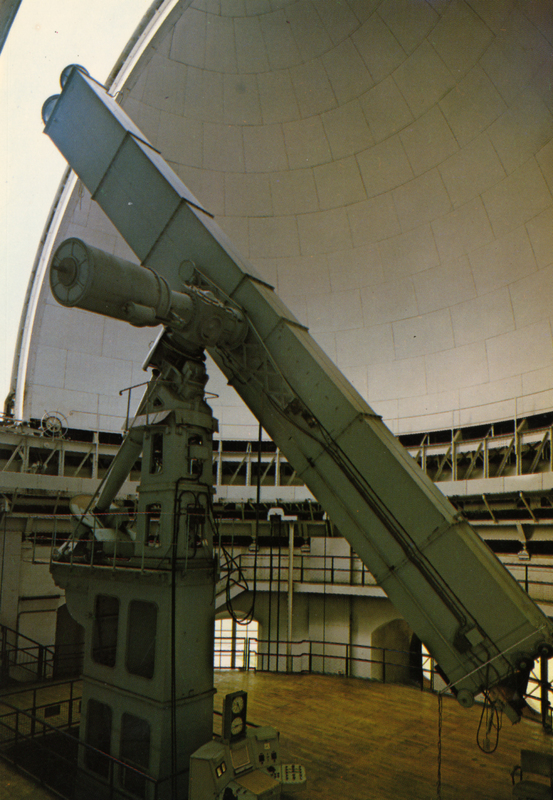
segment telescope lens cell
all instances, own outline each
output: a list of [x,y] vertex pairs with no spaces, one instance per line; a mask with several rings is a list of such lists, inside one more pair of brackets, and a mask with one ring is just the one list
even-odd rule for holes
[[91,266],[89,262],[89,254],[83,242],[77,239],[73,238],[66,240],[60,245],[54,254],[50,268],[50,285],[55,298],[63,305],[70,307],[82,303],[83,297],[87,292],[91,277]]
[[62,90],[67,82],[67,81],[73,70],[77,70],[88,76],[89,72],[82,66],[78,64],[70,64],[64,68],[60,76],[60,83]]
[[60,95],[53,95],[46,100],[43,105],[41,114],[44,124],[47,124],[48,120],[49,120],[55,106]]
[[77,263],[75,259],[71,257],[65,257],[55,268],[57,271],[59,283],[66,287],[70,287],[76,281],[77,273]]

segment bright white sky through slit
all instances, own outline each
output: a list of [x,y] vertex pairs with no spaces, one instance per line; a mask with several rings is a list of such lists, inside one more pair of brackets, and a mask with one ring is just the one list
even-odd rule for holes
[[80,63],[98,80],[104,82],[152,0],[23,0],[0,57],[0,412],[8,392],[13,356],[23,301],[40,238],[66,163],[43,131],[41,108],[47,97],[60,92],[59,77],[63,68],[70,63]]

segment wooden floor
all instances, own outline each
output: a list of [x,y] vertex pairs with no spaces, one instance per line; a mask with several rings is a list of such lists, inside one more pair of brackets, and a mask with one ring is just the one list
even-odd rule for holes
[[[297,800],[436,800],[438,768],[438,698],[413,688],[339,677],[304,675],[293,676],[263,673],[217,672],[215,679],[216,688],[215,708],[220,711],[225,693],[241,689],[248,691],[248,720],[254,723],[272,725],[280,731],[282,757],[285,762],[301,763],[306,767],[308,778],[307,788],[297,795]],[[520,749],[524,747],[553,753],[553,737],[545,733],[539,723],[524,719],[514,727],[504,716],[497,752],[488,756],[477,747],[476,735],[481,712],[481,705],[465,711],[454,699],[444,698],[442,720],[441,800],[505,800],[511,797],[510,771],[519,760]]]
[[[407,687],[340,677],[265,673],[216,672],[215,710],[221,711],[224,694],[240,688],[248,691],[248,718],[252,723],[272,725],[279,730],[283,761],[304,764],[308,777],[307,788],[294,796],[299,800],[437,800],[438,750],[438,701],[435,695]],[[510,770],[518,761],[521,747],[553,753],[553,737],[543,732],[540,724],[525,719],[514,727],[505,717],[497,751],[491,755],[482,754],[475,741],[482,707],[464,710],[452,699],[444,698],[442,719],[442,779],[441,800],[508,800],[511,796]],[[53,797],[0,761],[0,798],[8,800]],[[220,732],[220,717],[215,717],[215,733]],[[55,687],[47,687],[47,692],[55,692]]]

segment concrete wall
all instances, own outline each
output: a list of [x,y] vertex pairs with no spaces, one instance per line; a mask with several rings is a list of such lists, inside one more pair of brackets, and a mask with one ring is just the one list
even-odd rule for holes
[[0,531],[0,623],[42,645],[51,645],[55,642],[56,628],[56,618],[58,607],[63,601],[63,592],[55,585],[49,570],[50,547],[33,548],[31,543],[23,540],[25,520],[8,518]]

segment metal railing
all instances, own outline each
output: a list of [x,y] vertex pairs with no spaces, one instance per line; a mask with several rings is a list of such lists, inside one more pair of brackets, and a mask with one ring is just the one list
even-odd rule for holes
[[57,730],[71,729],[80,722],[81,704],[80,678],[75,680],[43,684],[11,691],[0,698],[0,742],[3,746],[11,741],[7,732],[11,730],[15,731],[15,742],[19,736],[26,734],[32,737],[37,734],[41,722],[46,722]]
[[[295,551],[293,557],[293,579],[295,583],[328,584],[332,585],[377,586],[376,580],[364,564],[357,556],[315,555]],[[254,575],[258,582],[270,580],[276,584],[284,583],[288,580],[289,564],[289,551],[280,548],[275,551],[253,553],[243,552],[233,555],[231,560],[222,563],[224,572],[226,562],[231,566],[230,575],[226,572],[219,582],[218,589],[230,578],[233,583],[240,584],[243,579],[253,583]]]
[[[553,427],[536,418],[528,417],[480,427],[477,436],[474,428],[463,428],[408,435],[398,437],[407,451],[433,481],[468,480],[472,478],[488,478],[553,471]],[[254,487],[259,477],[263,486],[283,487],[300,484],[295,472],[278,448],[267,449],[268,445],[264,441],[259,459],[256,442],[237,442],[234,450],[230,442],[219,440],[218,449],[214,454],[214,470],[218,485],[238,485]],[[263,471],[258,475],[259,467]]]
[[229,635],[215,636],[215,670],[230,670],[319,674],[329,674],[370,679],[385,683],[411,683],[421,685],[421,689],[434,690],[440,679],[436,670],[434,660],[426,654],[419,658],[410,652],[377,646],[335,642],[323,640],[305,640],[289,642],[283,639],[265,639],[248,636],[235,636]]
[[49,681],[77,674],[80,670],[83,652],[82,647],[74,644],[65,644],[45,645],[38,642],[5,625],[0,625],[0,689],[5,689],[11,681],[26,683]]
[[[420,652],[400,650],[378,646],[310,640],[294,641],[261,639],[245,636],[221,635],[215,639],[215,660],[216,670],[225,671],[237,670],[332,675],[365,679],[379,682],[417,686],[421,691],[440,692],[450,696],[454,694],[446,685],[434,659],[422,645]],[[545,686],[540,678],[537,665],[530,675],[525,696],[531,708],[541,715],[543,728],[550,732],[553,726],[553,694],[549,683]],[[544,715],[543,692],[547,709]],[[483,695],[475,699],[483,701]]]
[[519,584],[534,601],[539,602],[553,603],[553,565],[513,562],[501,561]]
[[4,625],[0,625],[0,686],[5,686],[11,678],[17,677],[21,680],[34,680],[39,681],[53,677],[56,658],[54,646],[44,645]]
[[[62,670],[65,661],[73,663],[81,654],[81,650],[71,646],[43,645],[4,625],[0,625],[0,686],[7,686],[9,679],[30,682],[56,679],[64,674]],[[314,555],[296,552],[294,556],[293,583],[301,583],[340,586],[372,587],[377,588],[377,581],[357,557],[329,555]],[[229,587],[238,586],[244,590],[252,589],[254,580],[254,568],[256,583],[270,582],[272,592],[288,592],[289,554],[256,553],[242,552],[233,557],[231,572],[223,577],[217,586],[218,593],[223,593]],[[553,603],[553,565],[525,563],[508,561],[504,564],[522,588],[537,602]],[[305,660],[305,652],[300,656]],[[346,669],[343,674],[351,674]]]
[[[117,800],[130,797],[152,800],[170,796],[167,787],[175,778],[179,794],[184,791],[188,781],[188,769],[182,770],[176,775],[157,781],[145,772],[122,760],[103,752],[79,739],[76,726],[80,718],[80,699],[74,689],[75,681],[70,681],[56,686],[60,691],[69,686],[70,697],[60,698],[54,703],[40,703],[34,695],[32,704],[26,703],[22,696],[31,692],[21,692],[9,695],[10,700],[0,696],[0,754],[40,783],[65,798],[73,798],[75,784],[79,786],[79,796],[101,796],[109,800]],[[50,710],[58,708],[66,710],[56,724],[46,719]],[[50,720],[57,715],[50,713]]]
[[[356,556],[316,555],[295,552],[293,558],[293,582],[298,583],[375,587],[379,586],[374,577],[360,559]],[[255,579],[258,583],[262,581],[272,581],[274,591],[286,591],[289,571],[289,555],[287,550],[277,554],[244,552],[233,555],[230,573],[225,574],[216,587],[219,592],[224,591],[227,583],[247,588],[253,585],[255,570]],[[522,588],[537,602],[553,602],[553,565],[515,561],[501,561]]]
[[[480,427],[476,435],[473,427],[398,436],[407,451],[434,481],[463,480],[519,475],[553,471],[553,427],[540,418],[528,417]],[[100,443],[100,432],[82,432],[82,441],[75,438],[52,438],[25,423],[14,424],[13,419],[2,425],[0,419],[0,437],[7,454],[0,462],[0,472],[38,473],[69,477],[97,478],[106,473],[119,445]],[[284,455],[271,442],[263,442],[260,455],[256,443],[251,441],[232,442],[220,439],[213,454],[213,465],[217,485],[255,487],[259,478],[262,486],[283,487],[304,485]],[[127,407],[127,426],[131,409]],[[131,387],[120,392],[130,394]]]
[[[414,445],[405,441],[416,437],[401,437],[408,452],[434,482],[445,481],[468,480],[472,478],[490,478],[553,471],[553,451],[551,444],[553,437],[552,425],[532,427],[537,421],[530,419],[515,419],[508,423],[487,426],[486,432],[480,436],[471,436],[469,431],[459,428],[446,432],[421,434],[419,443]],[[448,433],[447,441],[444,435]]]

